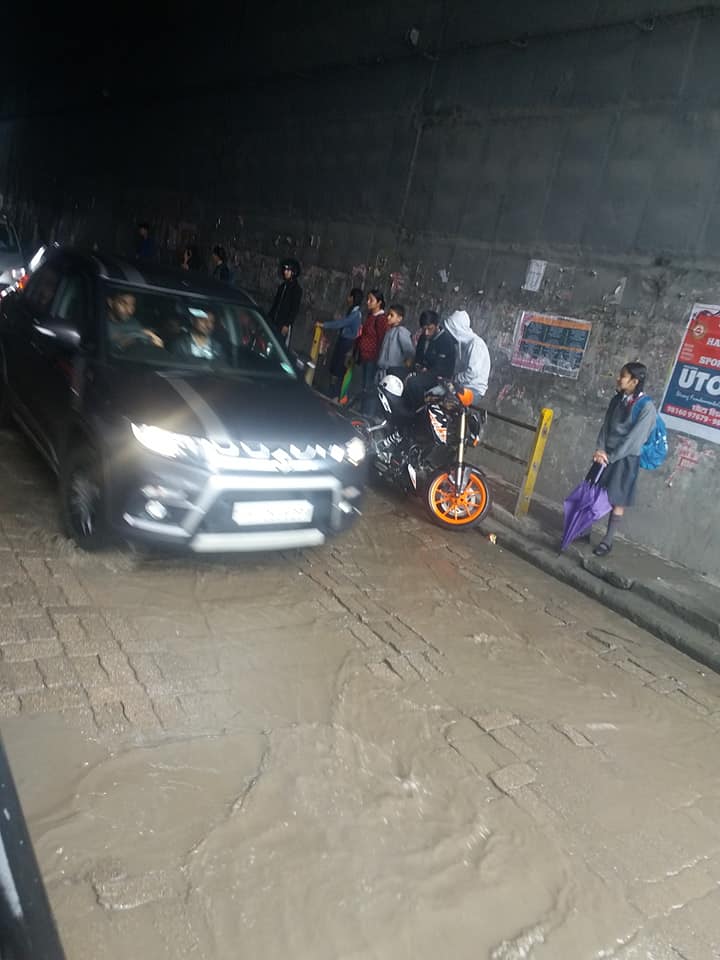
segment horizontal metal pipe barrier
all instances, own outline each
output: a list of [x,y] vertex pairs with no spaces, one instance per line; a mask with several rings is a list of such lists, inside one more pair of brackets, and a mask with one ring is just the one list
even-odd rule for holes
[[517,428],[526,430],[534,434],[534,438],[528,458],[523,458],[493,446],[483,441],[482,446],[489,451],[525,467],[523,482],[520,488],[514,512],[515,516],[527,515],[541,465],[554,413],[551,408],[542,408],[537,423],[529,424],[490,410],[485,409],[485,413],[489,417],[511,425]]

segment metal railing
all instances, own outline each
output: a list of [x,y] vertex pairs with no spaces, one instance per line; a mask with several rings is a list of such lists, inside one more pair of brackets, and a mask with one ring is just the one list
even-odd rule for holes
[[537,423],[526,423],[490,410],[485,411],[488,417],[530,432],[534,434],[533,442],[528,457],[524,458],[481,441],[481,445],[490,452],[519,464],[525,468],[523,479],[518,495],[514,511],[515,517],[527,515],[544,454],[547,441],[554,414],[551,408],[542,408]]
[[309,359],[306,366],[305,379],[306,383],[311,386],[313,383],[318,361],[323,332],[321,327],[315,326],[313,330],[313,336],[310,350]]

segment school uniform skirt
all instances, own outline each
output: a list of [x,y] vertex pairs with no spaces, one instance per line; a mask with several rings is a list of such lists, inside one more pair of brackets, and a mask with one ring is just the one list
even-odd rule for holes
[[614,506],[630,506],[634,503],[635,489],[640,468],[638,456],[627,456],[609,465],[603,472],[598,481],[599,485],[605,487],[610,503]]

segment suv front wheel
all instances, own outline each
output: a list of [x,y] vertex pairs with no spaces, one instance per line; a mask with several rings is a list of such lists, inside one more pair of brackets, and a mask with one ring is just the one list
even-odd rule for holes
[[105,507],[101,464],[100,457],[94,449],[87,447],[76,447],[69,451],[62,466],[60,478],[60,500],[62,521],[65,532],[81,549],[88,551],[100,550],[108,545],[109,539],[105,521]]

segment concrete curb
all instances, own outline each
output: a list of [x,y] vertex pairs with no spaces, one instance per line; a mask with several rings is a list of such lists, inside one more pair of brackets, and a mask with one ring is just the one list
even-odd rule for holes
[[[532,535],[518,529],[517,521],[503,523],[503,508],[495,508],[492,515],[480,524],[481,532],[497,534],[499,544],[553,576],[583,592],[694,659],[720,673],[720,640],[717,634],[717,623],[691,607],[692,597],[687,605],[682,605],[676,597],[656,591],[647,585],[636,582],[619,585],[610,582],[611,576],[601,578],[583,567],[576,551],[559,555],[556,543],[549,536],[539,532]],[[712,626],[710,631],[701,627]]]

